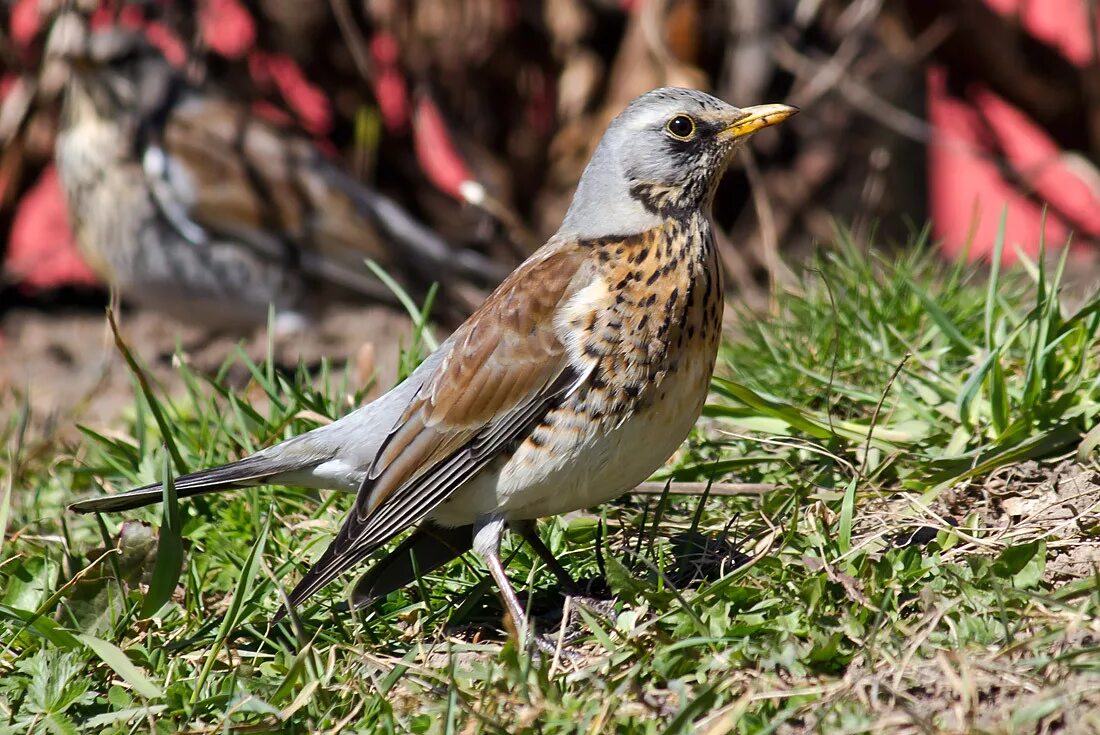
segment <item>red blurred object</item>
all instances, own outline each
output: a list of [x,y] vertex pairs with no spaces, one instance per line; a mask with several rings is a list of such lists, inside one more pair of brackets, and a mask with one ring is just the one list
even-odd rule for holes
[[90,27],[94,29],[106,28],[116,24],[122,27],[132,29],[140,29],[145,27],[147,23],[141,8],[134,4],[123,3],[120,7],[116,8],[117,3],[108,1],[100,4],[92,14],[90,20]]
[[21,201],[13,222],[3,270],[6,277],[31,290],[45,290],[70,285],[97,285],[99,281],[82,259],[73,240],[68,221],[65,201],[56,171],[51,166],[44,171],[37,182],[25,195]]
[[111,3],[105,3],[96,9],[89,22],[92,29],[102,29],[116,24],[127,29],[143,31],[150,42],[159,49],[172,64],[182,66],[187,58],[187,51],[184,43],[176,33],[160,22],[146,20],[140,9],[133,5],[125,5],[116,13]]
[[[1042,234],[1051,250],[1063,245],[1072,231],[1076,240],[1100,241],[1100,176],[1095,165],[1074,152],[1062,151],[1048,135],[1018,109],[984,87],[967,89],[965,99],[950,95],[943,69],[929,70],[929,119],[936,131],[936,143],[929,148],[929,181],[932,219],[937,237],[943,240],[946,252],[957,256],[970,241],[972,258],[991,256],[1002,209],[1007,207],[1005,260],[1015,260],[1015,246],[1030,255],[1036,255]],[[1079,65],[1089,64],[1089,33],[1086,4],[1078,0],[1043,0],[1039,3],[1016,0],[984,0],[994,11],[1015,16],[1029,33],[1060,50],[1071,61]],[[1044,231],[1043,204],[1049,204]],[[1007,168],[1013,174],[1007,179],[1002,169]]]
[[19,50],[25,50],[34,39],[41,27],[42,23],[39,7],[39,0],[17,0],[10,12],[10,30],[12,41]]
[[332,110],[328,100],[324,93],[307,79],[298,64],[289,56],[282,54],[271,54],[256,50],[249,57],[249,68],[253,79],[259,84],[274,83],[282,97],[293,110],[301,122],[304,129],[314,135],[324,135],[330,132],[333,123]]
[[417,100],[414,118],[414,147],[416,155],[422,169],[433,184],[442,191],[460,201],[465,201],[462,191],[462,184],[472,181],[473,177],[454,144],[453,139],[435,102],[426,93]]
[[390,132],[403,132],[407,126],[409,117],[408,90],[405,81],[398,68],[399,49],[396,38],[390,33],[383,31],[375,34],[371,40],[370,51],[378,70],[375,76],[374,91],[383,123]]
[[237,58],[243,55],[253,47],[256,39],[256,27],[251,15],[237,0],[206,0],[200,7],[199,22],[203,38],[212,50],[228,58]]
[[151,22],[145,28],[145,34],[149,41],[159,49],[170,63],[176,66],[183,66],[187,59],[187,50],[182,40],[173,32],[161,23],[157,22]]

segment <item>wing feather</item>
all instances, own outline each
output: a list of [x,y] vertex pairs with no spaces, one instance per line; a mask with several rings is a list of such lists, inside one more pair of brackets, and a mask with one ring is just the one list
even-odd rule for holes
[[573,364],[556,332],[555,318],[559,308],[591,279],[584,250],[575,243],[548,245],[513,273],[441,349],[449,350],[436,373],[424,385],[401,422],[386,441],[336,539],[288,597],[292,605],[298,605],[345,570],[353,566],[399,532],[422,519],[515,442],[526,435],[558,400],[588,378],[589,371]]
[[243,242],[272,261],[289,263],[311,276],[380,300],[392,300],[392,294],[362,265],[365,257],[376,261],[398,276],[406,275],[427,282],[439,279],[441,273],[460,274],[480,283],[501,277],[486,260],[483,274],[472,274],[442,237],[418,223],[396,203],[352,179],[318,151],[310,140],[258,117],[235,101],[210,97],[185,98],[165,121],[154,149],[163,161],[145,169],[162,210],[183,234],[196,242],[193,231]]

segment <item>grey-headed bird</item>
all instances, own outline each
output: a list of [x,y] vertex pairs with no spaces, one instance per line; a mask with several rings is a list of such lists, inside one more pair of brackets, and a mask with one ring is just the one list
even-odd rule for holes
[[[785,120],[798,110],[782,104],[739,109],[699,91],[665,87],[638,97],[610,124],[584,172],[559,231],[513,273],[410,377],[382,397],[334,422],[230,464],[179,477],[174,484],[179,497],[263,484],[280,484],[355,491],[355,503],[334,540],[288,596],[295,607],[410,526],[418,529],[357,584],[352,603],[363,604],[412,580],[411,551],[423,573],[472,548],[485,562],[518,629],[525,630],[525,614],[503,568],[498,549],[506,525],[522,532],[558,576],[567,576],[533,532],[533,520],[593,506],[628,492],[652,474],[679,446],[702,411],[720,340],[723,308],[722,278],[709,211],[719,179],[736,150],[756,131]],[[82,501],[71,507],[80,512],[124,510],[156,502],[163,496],[159,484],[125,493]]]
[[55,155],[77,245],[93,270],[125,300],[158,310],[183,321],[224,331],[247,330],[267,322],[269,305],[274,305],[279,331],[295,331],[332,298],[394,301],[393,293],[363,264],[370,257],[408,286],[423,292],[434,281],[444,282],[443,310],[464,316],[474,307],[457,285],[495,285],[504,274],[491,261],[472,252],[455,250],[392,200],[354,180],[304,135],[254,115],[246,101],[231,98],[210,85],[193,86],[140,31],[114,27],[91,31],[76,13],[63,14],[53,23],[45,57],[69,71]]

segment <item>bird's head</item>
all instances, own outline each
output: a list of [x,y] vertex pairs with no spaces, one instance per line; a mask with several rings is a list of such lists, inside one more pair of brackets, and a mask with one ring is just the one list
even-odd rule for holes
[[757,130],[779,123],[797,112],[797,108],[776,103],[739,109],[701,91],[677,88],[661,88],[638,97],[610,123],[580,181],[562,230],[578,236],[600,236],[642,231],[666,218],[709,207],[718,182],[737,149]]
[[67,75],[66,94],[66,117],[91,115],[116,120],[135,115],[142,116],[155,111],[167,96],[177,72],[167,61],[159,50],[139,31],[117,27],[89,30],[86,20],[72,12],[59,16],[53,24],[46,45],[46,62],[60,65]]

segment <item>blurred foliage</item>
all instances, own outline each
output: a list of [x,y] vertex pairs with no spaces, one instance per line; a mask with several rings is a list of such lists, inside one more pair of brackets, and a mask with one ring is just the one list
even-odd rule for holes
[[[981,83],[1043,126],[1063,149],[1085,151],[1095,161],[1100,139],[1094,101],[1100,93],[1100,65],[1075,66],[1046,41],[1027,35],[1016,16],[996,14],[983,0],[932,3],[921,0],[426,0],[335,0],[326,4],[290,0],[168,0],[133,2],[76,2],[98,22],[140,26],[201,84],[212,84],[312,134],[363,179],[398,199],[449,240],[514,264],[556,229],[584,163],[609,119],[637,94],[662,85],[696,86],[739,104],[783,101],[813,109],[790,124],[758,136],[751,156],[735,165],[716,201],[716,218],[728,237],[723,257],[734,287],[751,295],[777,280],[792,282],[776,251],[805,253],[814,241],[829,241],[836,218],[863,236],[874,221],[887,241],[907,242],[925,215],[925,145],[932,137],[923,112],[925,71],[934,63],[947,70],[951,90]],[[0,242],[6,242],[18,204],[50,162],[60,86],[40,57],[50,21],[62,4],[54,0],[17,0],[0,29],[0,61],[8,70],[0,84]]]

